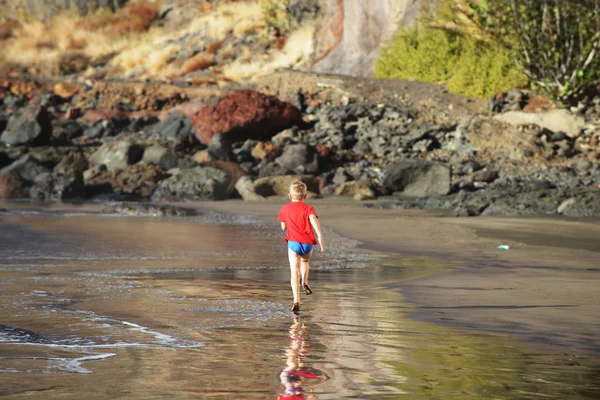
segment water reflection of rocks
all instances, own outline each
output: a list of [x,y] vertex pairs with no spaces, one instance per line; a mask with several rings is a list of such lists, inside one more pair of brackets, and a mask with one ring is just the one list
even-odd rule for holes
[[286,367],[280,372],[280,379],[284,392],[278,395],[277,400],[314,399],[319,398],[314,394],[306,394],[311,392],[322,382],[328,378],[326,376],[310,368],[308,362],[310,359],[310,327],[306,323],[302,322],[299,316],[295,316],[294,321],[289,330],[289,343],[285,350],[286,360]]

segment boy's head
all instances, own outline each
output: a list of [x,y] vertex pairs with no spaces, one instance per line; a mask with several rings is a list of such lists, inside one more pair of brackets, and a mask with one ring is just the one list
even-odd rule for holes
[[290,200],[297,201],[301,201],[305,199],[307,195],[307,188],[306,184],[301,181],[296,181],[292,182],[289,188],[289,196]]

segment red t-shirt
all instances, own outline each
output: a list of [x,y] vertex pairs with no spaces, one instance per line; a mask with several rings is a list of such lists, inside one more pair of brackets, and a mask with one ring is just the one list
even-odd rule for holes
[[280,222],[285,222],[287,230],[286,241],[293,241],[305,244],[310,244],[314,245],[318,244],[308,217],[313,214],[316,216],[316,213],[313,207],[301,202],[292,202],[283,206],[280,212],[278,220]]

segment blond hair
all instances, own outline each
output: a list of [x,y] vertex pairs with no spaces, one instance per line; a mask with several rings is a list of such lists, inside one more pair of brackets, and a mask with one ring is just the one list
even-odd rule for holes
[[304,197],[307,193],[307,188],[306,184],[301,181],[295,181],[290,184],[289,191],[289,193],[291,196],[293,200],[300,200],[304,198]]

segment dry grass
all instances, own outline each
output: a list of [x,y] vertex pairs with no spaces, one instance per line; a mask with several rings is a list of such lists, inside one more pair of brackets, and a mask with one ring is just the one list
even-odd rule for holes
[[219,51],[221,48],[223,44],[223,40],[216,40],[209,42],[206,47],[206,52],[211,55],[216,55]]
[[285,43],[281,51],[269,56],[263,55],[259,56],[255,56],[250,59],[242,57],[229,64],[223,68],[223,73],[225,77],[234,81],[238,81],[250,79],[268,74],[283,68],[299,67],[309,62],[312,53],[313,45],[314,26],[306,25],[290,34]]
[[[244,49],[240,52],[235,51],[228,45],[224,47],[224,41],[232,35],[239,37],[254,35],[262,36],[267,30],[260,5],[253,1],[228,1],[214,2],[199,15],[174,28],[151,25],[158,15],[159,4],[145,0],[133,1],[117,15],[105,10],[85,18],[69,14],[58,15],[51,22],[25,21],[2,30],[3,56],[0,60],[0,73],[5,73],[10,68],[40,76],[53,77],[82,71],[91,76],[96,72],[90,65],[106,65],[109,69],[107,76],[146,78],[151,79],[170,79],[214,66],[215,74],[222,70],[222,75],[207,82],[220,84],[229,80],[241,80],[268,73],[283,67],[290,67],[306,61],[312,50],[312,27],[304,27],[273,43],[271,54],[267,55]],[[177,61],[177,57],[183,49],[202,45],[203,38],[210,38],[205,47],[206,51],[184,61]],[[199,42],[188,41],[182,42],[178,39],[188,36]],[[222,64],[214,65],[218,54]],[[199,78],[195,83],[200,84],[206,80]]]
[[182,66],[181,71],[181,75],[186,75],[193,72],[206,69],[214,64],[214,56],[206,53],[199,53],[185,61]]

